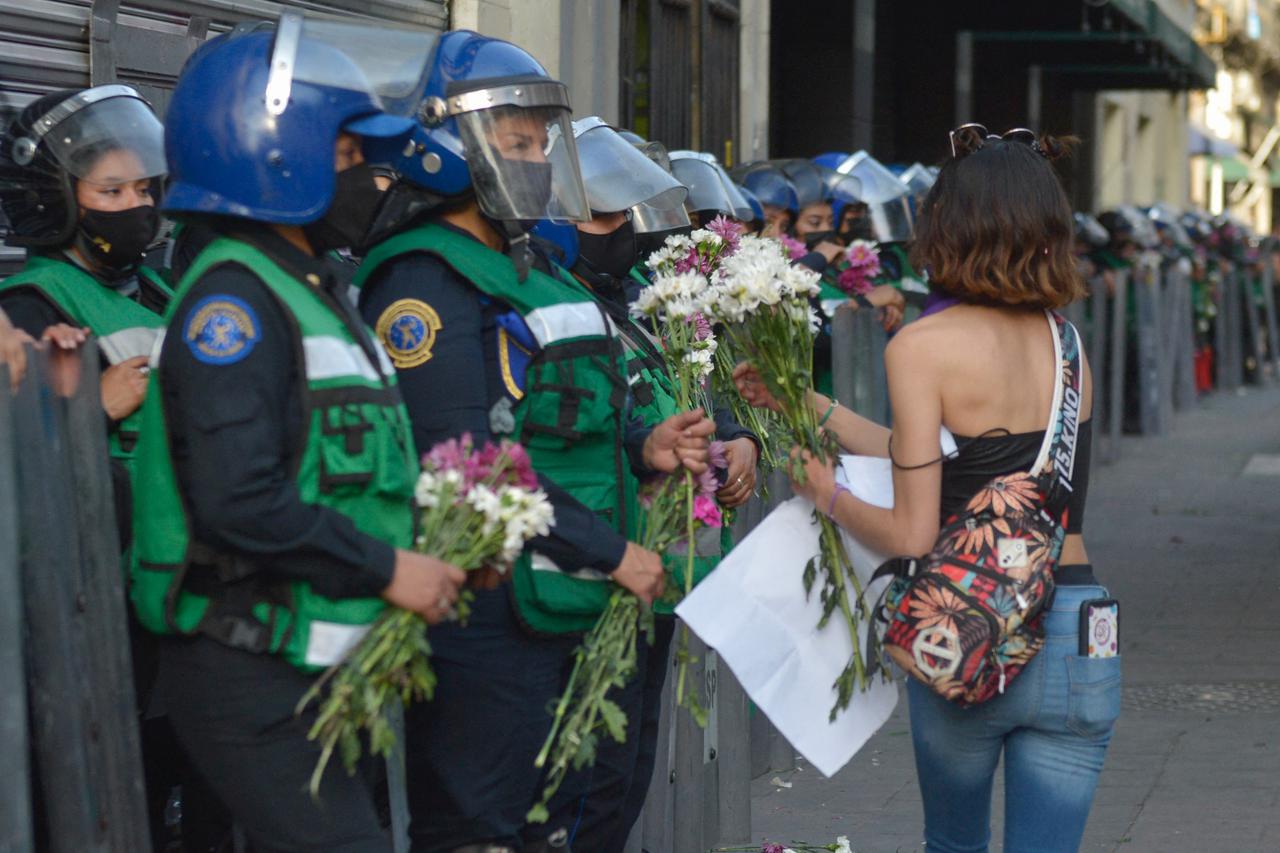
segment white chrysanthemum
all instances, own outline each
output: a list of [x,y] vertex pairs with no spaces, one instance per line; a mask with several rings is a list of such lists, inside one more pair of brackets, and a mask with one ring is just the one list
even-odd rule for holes
[[689,238],[692,243],[699,246],[719,247],[725,242],[722,236],[707,229],[696,229],[690,233]]
[[667,238],[661,248],[651,254],[646,261],[646,265],[651,271],[658,272],[672,266],[678,261],[684,259],[694,247],[692,240],[686,235],[672,235]]
[[483,532],[486,536],[498,529],[502,524],[502,504],[500,496],[489,486],[482,484],[476,484],[468,493],[466,497],[467,504],[484,517]]
[[640,318],[681,319],[687,318],[698,312],[709,286],[706,277],[694,270],[682,273],[659,273],[649,286],[643,289],[631,309],[632,316]]
[[851,844],[849,838],[846,836],[838,836],[836,843],[837,843],[836,853],[852,853]]
[[440,490],[441,484],[436,475],[432,472],[424,470],[420,474],[415,485],[415,500],[420,508],[433,508],[439,505],[440,498]]
[[527,541],[535,536],[547,536],[554,522],[554,510],[545,493],[540,490],[531,491],[520,487],[508,486],[502,489],[499,495],[503,513],[503,525],[502,562],[509,564],[517,557]]

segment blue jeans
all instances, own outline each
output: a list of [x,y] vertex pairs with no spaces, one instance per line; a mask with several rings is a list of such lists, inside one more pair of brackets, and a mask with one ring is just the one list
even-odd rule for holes
[[1078,655],[1079,607],[1084,600],[1109,597],[1100,586],[1061,586],[1045,621],[1046,645],[1001,696],[967,710],[942,698],[911,678],[907,685],[913,744],[924,809],[926,853],[980,853],[989,849],[992,780],[1003,750],[1005,763],[1005,816],[1004,849],[1010,853],[1076,851],[1079,847],[1113,727],[1120,711],[1121,658],[1091,659]]

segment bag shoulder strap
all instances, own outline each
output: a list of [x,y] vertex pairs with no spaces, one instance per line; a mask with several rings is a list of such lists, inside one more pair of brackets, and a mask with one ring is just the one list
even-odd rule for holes
[[1080,418],[1082,378],[1082,360],[1079,334],[1075,327],[1055,312],[1045,311],[1052,332],[1055,352],[1055,384],[1049,425],[1035,463],[1030,472],[1033,477],[1041,477],[1052,459],[1052,472],[1056,480],[1070,490],[1076,450]]

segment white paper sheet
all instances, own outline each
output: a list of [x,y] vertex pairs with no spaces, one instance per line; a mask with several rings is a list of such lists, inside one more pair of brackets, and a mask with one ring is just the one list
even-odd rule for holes
[[[837,614],[820,632],[816,626],[822,611],[817,581],[810,597],[803,594],[802,573],[807,560],[818,552],[819,527],[812,521],[813,504],[796,497],[772,511],[676,609],[677,615],[726,662],[751,698],[795,748],[818,770],[829,777],[842,768],[890,716],[897,702],[897,687],[877,676],[866,692],[856,693],[848,708],[829,721],[829,713],[837,697],[833,686],[852,653],[848,628]],[[888,459],[844,455],[837,476],[860,499],[885,508],[893,506],[892,470]],[[855,571],[864,587],[884,558],[846,535],[845,544]],[[867,601],[874,602],[889,579],[883,579],[867,592]],[[941,443],[944,453],[954,451],[954,441],[944,432]]]

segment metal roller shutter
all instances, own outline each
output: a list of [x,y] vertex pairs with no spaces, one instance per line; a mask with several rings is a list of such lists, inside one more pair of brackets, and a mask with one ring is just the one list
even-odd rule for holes
[[[178,70],[207,29],[197,26],[195,36],[187,38],[193,15],[206,18],[208,34],[226,31],[239,21],[273,19],[286,7],[311,13],[349,17],[441,30],[447,26],[446,0],[193,0],[144,0],[123,3],[105,0],[0,0],[0,122],[39,96],[58,89],[79,88],[116,79],[136,86],[162,112]],[[7,271],[20,253],[0,245],[0,273]],[[117,37],[114,42],[92,45],[91,33],[104,39],[107,32]],[[108,25],[92,21],[95,15]],[[0,216],[0,235],[5,224]]]

